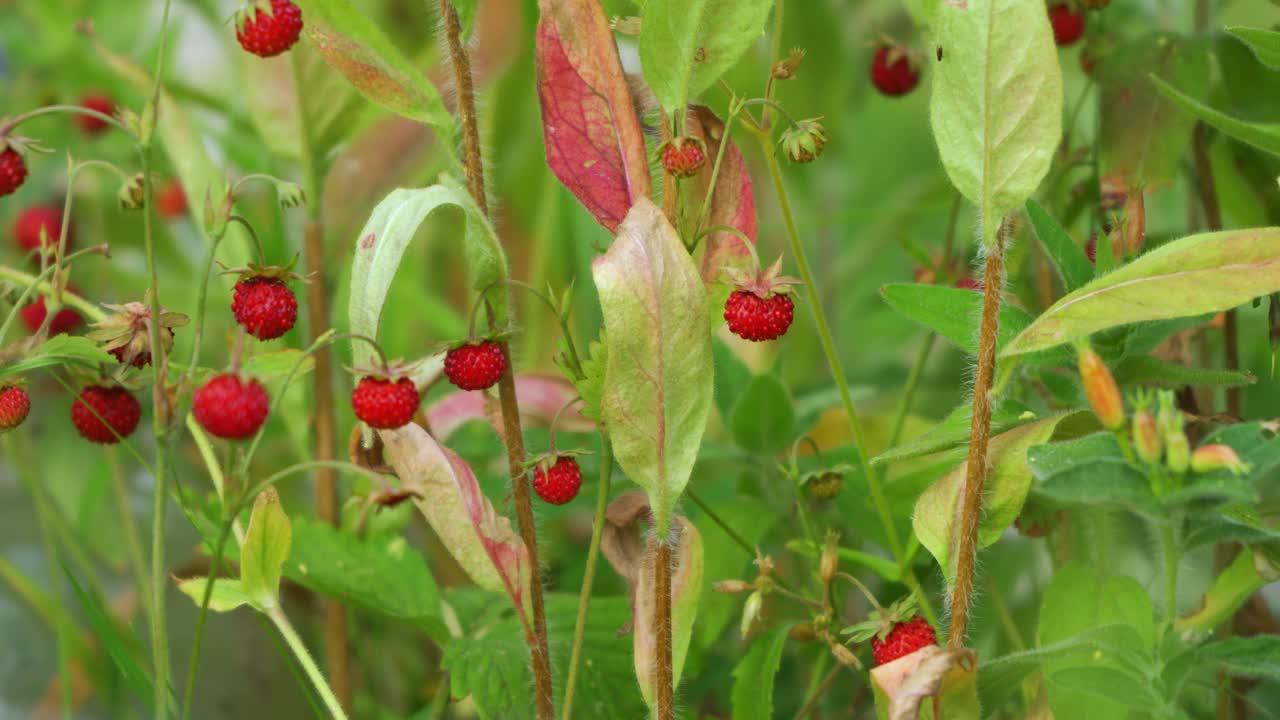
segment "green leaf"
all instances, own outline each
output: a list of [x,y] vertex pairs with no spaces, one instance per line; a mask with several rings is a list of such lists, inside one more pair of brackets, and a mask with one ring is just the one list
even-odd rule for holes
[[345,604],[411,623],[430,633],[439,641],[446,637],[438,587],[421,554],[409,545],[403,537],[379,535],[363,539],[322,522],[301,520],[295,523],[293,549],[284,570],[286,576],[312,591],[340,600]]
[[1195,612],[1177,619],[1175,628],[1181,635],[1191,630],[1208,634],[1231,617],[1255,592],[1268,583],[1258,572],[1253,552],[1247,547],[1240,550],[1233,561],[1215,580],[1204,596],[1200,608]]
[[[988,453],[989,470],[983,489],[983,512],[978,534],[979,548],[990,546],[1018,516],[1031,485],[1032,475],[1026,461],[1027,448],[1044,442],[1052,436],[1057,426],[1068,415],[1054,415],[991,437]],[[913,528],[922,545],[933,554],[949,584],[955,580],[952,548],[957,530],[955,522],[967,471],[967,460],[936,481],[917,500],[913,517]]]
[[1135,510],[1151,517],[1163,517],[1163,511],[1145,475],[1125,461],[1115,437],[1105,431],[1077,439],[1029,448],[1025,460],[1037,481],[1034,490],[1035,495],[1053,504],[1067,506],[1117,506]]
[[265,612],[278,606],[279,584],[285,562],[289,555],[292,541],[292,531],[290,521],[282,507],[277,492],[269,487],[260,493],[256,498],[240,556],[241,583],[243,591],[256,608]]
[[[967,403],[956,408],[940,423],[922,435],[884,452],[870,460],[874,466],[910,459],[948,450],[966,444],[970,437],[972,417],[972,403]],[[1028,422],[1033,416],[1023,407],[1012,401],[1005,400],[994,410],[991,422],[991,434],[995,435]]]
[[1002,218],[1032,195],[1048,170],[1062,134],[1063,90],[1057,50],[1043,3],[1038,0],[970,0],[965,3],[942,2],[938,7],[934,26],[935,43],[947,50],[943,60],[936,64],[930,107],[931,123],[941,159],[951,181],[964,196],[978,207],[984,245],[993,244]]
[[1117,382],[1122,386],[1139,385],[1170,389],[1177,389],[1188,385],[1218,387],[1239,387],[1256,383],[1256,377],[1247,371],[1214,370],[1189,367],[1147,355],[1125,357],[1113,369],[1113,374]]
[[1227,27],[1227,32],[1240,39],[1254,54],[1259,62],[1273,70],[1280,70],[1280,32],[1272,30],[1239,26]]
[[755,378],[752,372],[725,342],[717,337],[713,337],[713,361],[715,381],[715,400],[717,408],[723,418],[729,418],[742,394]]
[[[499,326],[505,322],[506,288],[491,288],[496,281],[508,276],[506,257],[492,227],[467,192],[452,178],[445,176],[442,184],[414,190],[398,189],[389,194],[375,208],[358,237],[352,267],[352,278],[348,312],[351,332],[376,338],[384,304],[407,247],[428,215],[443,207],[451,205],[463,209],[466,229],[466,251],[472,288],[479,291],[488,289],[487,298],[494,307]],[[355,343],[354,355],[357,365],[366,363],[373,355],[366,343]]]
[[94,367],[100,364],[115,364],[118,360],[100,348],[98,343],[81,336],[63,334],[51,337],[38,347],[33,354],[21,361],[0,368],[0,377],[26,372],[44,367],[69,364],[76,364]]
[[740,395],[729,417],[729,426],[735,441],[743,449],[764,454],[778,453],[789,447],[793,438],[795,415],[792,398],[784,385],[773,375],[756,375]]
[[1000,352],[1003,357],[1053,348],[1108,328],[1140,322],[1192,316],[1231,309],[1256,297],[1280,290],[1280,265],[1273,261],[1280,252],[1280,228],[1261,228],[1194,235],[1167,244],[1059,299]]
[[1263,634],[1250,637],[1231,637],[1204,645],[1197,652],[1197,657],[1200,662],[1219,667],[1230,675],[1274,680],[1280,680],[1280,636]]
[[446,145],[452,143],[456,129],[453,117],[446,109],[437,90],[409,60],[402,55],[369,18],[364,15],[348,0],[296,0],[305,18],[304,33],[328,63],[339,72],[369,100],[391,111],[434,127]]
[[[131,693],[149,708],[154,708],[154,683],[139,659],[140,652],[135,643],[121,633],[120,629],[97,596],[85,591],[70,570],[63,566],[63,570],[74,592],[97,639],[103,646],[111,662],[124,680]],[[170,704],[174,705],[172,695],[167,695]]]
[[775,627],[755,638],[750,649],[733,670],[734,681],[731,699],[734,720],[769,720],[774,717],[773,693],[774,681],[779,669],[782,655],[791,627],[789,623]]
[[[975,330],[977,320],[981,315],[984,294],[967,289],[915,283],[892,283],[881,287],[881,294],[889,305],[906,317],[938,333],[971,355],[977,355],[978,336]],[[999,311],[998,346],[1004,345],[1030,324],[1032,319],[1026,311],[1010,304],[1002,304]]]
[[678,115],[687,104],[719,79],[762,34],[773,0],[648,0],[644,7],[639,44],[639,50],[645,78],[665,110]]
[[1140,642],[1131,626],[1125,625],[1107,625],[1084,631],[1062,640],[1033,649],[1000,656],[983,663],[979,670],[978,681],[981,703],[984,708],[993,709],[1000,707],[1008,696],[1018,690],[1024,679],[1048,664],[1069,665],[1086,663],[1091,656],[1127,653]]
[[1064,228],[1037,203],[1033,199],[1026,202],[1026,211],[1037,236],[1062,277],[1067,293],[1091,282],[1095,274],[1094,268],[1082,248],[1076,244]]
[[1271,544],[1280,545],[1280,530],[1273,529],[1262,519],[1254,508],[1241,506],[1234,506],[1211,512],[1198,514],[1190,519],[1184,545],[1188,550],[1208,544],[1223,542],[1239,542],[1250,545]]
[[[247,604],[253,605],[253,601],[245,591],[240,580],[229,578],[218,578],[214,583],[208,606],[209,610],[221,613],[228,612]],[[209,579],[205,577],[197,577],[177,582],[179,590],[191,598],[198,608],[203,601]]]
[[1108,702],[1134,709],[1148,710],[1160,704],[1162,698],[1153,691],[1148,679],[1135,673],[1112,667],[1068,667],[1047,674],[1050,685],[1059,692],[1056,699],[1051,691],[1051,705],[1060,713],[1070,708],[1078,712],[1082,709],[1076,700],[1062,701],[1061,694],[1064,690],[1072,693],[1073,698],[1081,695],[1104,699]]
[[1270,153],[1280,156],[1280,123],[1251,123],[1239,120],[1204,104],[1185,94],[1157,77],[1152,76],[1152,80],[1160,91],[1184,109],[1229,136]]
[[628,213],[610,250],[592,264],[609,345],[602,413],[610,429],[616,457],[625,474],[648,492],[659,537],[666,535],[676,503],[689,479],[708,419],[713,396],[713,369],[706,292],[695,264],[659,208],[642,197]]

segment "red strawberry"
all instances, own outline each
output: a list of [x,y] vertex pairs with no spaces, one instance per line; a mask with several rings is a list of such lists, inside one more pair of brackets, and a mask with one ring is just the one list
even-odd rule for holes
[[[62,209],[51,205],[35,205],[26,209],[19,215],[14,227],[14,234],[19,247],[24,254],[35,250],[41,246],[41,230],[47,237],[48,245],[56,247],[59,241],[62,225]],[[72,242],[72,230],[68,228],[67,249],[70,249]]]
[[170,219],[179,218],[186,214],[188,207],[184,189],[180,183],[175,180],[171,180],[156,194],[155,203],[158,214],[163,218]]
[[24,388],[17,386],[0,387],[0,433],[15,429],[23,423],[30,411],[30,399]]
[[902,96],[910,92],[919,84],[919,74],[905,47],[883,45],[875,51],[870,71],[872,83],[882,94],[892,97]]
[[496,384],[506,370],[507,363],[501,348],[497,342],[486,341],[463,344],[448,351],[444,364],[444,371],[451,383],[463,390],[484,390]]
[[545,501],[554,505],[564,505],[575,498],[582,484],[582,474],[580,466],[572,456],[558,456],[550,467],[544,467],[545,463],[539,463],[535,471],[533,486],[536,493]]
[[394,429],[406,425],[412,421],[420,402],[420,396],[412,380],[406,377],[402,377],[396,380],[365,375],[359,382],[352,393],[352,407],[358,419],[375,429]]
[[255,0],[240,12],[236,19],[237,27],[236,36],[242,48],[249,52],[264,58],[278,55],[290,49],[297,41],[303,26],[301,10],[290,0],[270,0],[270,11],[265,10],[266,0]]
[[246,439],[257,433],[264,423],[270,411],[270,402],[267,392],[255,379],[245,381],[233,374],[221,374],[210,379],[194,393],[192,411],[195,418],[206,431],[217,437],[227,439]]
[[[91,93],[84,96],[81,100],[80,105],[85,108],[110,116],[115,113],[115,104],[111,98],[101,93]],[[97,117],[84,114],[76,114],[77,125],[88,135],[97,135],[108,129],[111,125],[106,121]]]
[[24,183],[28,173],[23,157],[13,147],[6,147],[0,154],[0,197],[12,194]]
[[72,422],[81,436],[92,442],[102,444],[114,444],[134,433],[141,416],[140,403],[125,389],[119,386],[107,387],[95,385],[83,389],[71,407]]
[[1085,17],[1083,13],[1078,12],[1068,4],[1055,4],[1049,8],[1048,13],[1052,27],[1056,44],[1060,46],[1068,46],[1076,42],[1083,36],[1085,29]]
[[[47,313],[44,296],[39,296],[34,302],[21,309],[20,313],[24,324],[27,328],[29,333],[36,333],[45,320]],[[50,323],[49,334],[54,335],[66,333],[76,328],[82,320],[78,312],[68,307],[64,307],[59,310]]]
[[768,297],[761,297],[753,292],[738,289],[730,295],[726,303],[724,316],[731,332],[745,339],[757,342],[776,339],[786,333],[794,318],[794,304],[788,294],[774,294]]
[[677,177],[686,178],[694,176],[706,165],[707,159],[704,145],[700,139],[688,137],[679,137],[666,142],[660,149],[659,155],[661,165],[667,173]]
[[910,654],[927,646],[936,644],[936,633],[924,617],[917,616],[907,621],[895,623],[884,638],[874,637],[870,640],[876,665],[883,665]]
[[292,328],[297,319],[297,299],[282,278],[263,275],[255,275],[240,280],[235,286],[231,309],[237,321],[250,335],[262,340],[271,340],[279,337]]

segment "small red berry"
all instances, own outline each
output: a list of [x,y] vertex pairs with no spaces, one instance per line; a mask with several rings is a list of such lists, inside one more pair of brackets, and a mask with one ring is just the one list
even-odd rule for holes
[[983,289],[980,283],[971,277],[967,276],[958,280],[954,283],[954,287],[960,289],[965,289],[979,291]]
[[874,659],[877,666],[883,665],[910,654],[927,646],[936,644],[936,634],[925,618],[918,616],[908,621],[896,623],[882,641],[875,636],[871,640]]
[[271,340],[281,336],[294,326],[297,316],[297,299],[282,279],[259,275],[241,280],[235,285],[231,309],[238,323],[252,336],[262,340]]
[[541,464],[536,469],[533,484],[534,491],[545,501],[554,505],[564,505],[575,498],[582,484],[582,473],[579,464],[570,456],[559,456],[549,468],[544,469]]
[[252,379],[245,381],[233,374],[221,374],[210,379],[194,393],[192,411],[195,418],[206,431],[217,437],[227,439],[246,439],[257,433],[264,423],[270,411],[270,401],[267,393],[260,383]]
[[[22,320],[29,333],[36,333],[44,322],[47,314],[47,310],[44,297],[40,296],[32,303],[22,308],[20,312]],[[81,323],[81,317],[78,312],[68,307],[63,307],[54,316],[49,327],[49,334],[54,335],[66,333],[76,328]]]
[[94,385],[83,389],[72,406],[71,415],[73,424],[81,436],[92,442],[102,444],[114,444],[134,433],[141,416],[140,403],[126,390],[120,386],[108,387]]
[[885,46],[878,48],[874,55],[870,72],[873,85],[884,95],[892,97],[902,96],[912,91],[919,84],[919,74],[912,62],[905,47]]
[[[20,250],[25,254],[35,250],[41,246],[41,235],[42,229],[47,239],[47,243],[55,248],[59,242],[62,226],[62,210],[52,205],[35,205],[26,209],[19,215],[14,227],[14,234]],[[68,228],[67,249],[70,249],[72,242],[72,229]]]
[[1057,4],[1049,8],[1048,13],[1052,27],[1056,44],[1060,46],[1068,46],[1076,42],[1083,36],[1085,29],[1085,14],[1075,11],[1069,4]]
[[706,165],[707,159],[704,147],[700,141],[690,138],[676,138],[665,144],[662,149],[660,156],[660,163],[667,173],[677,177],[687,178],[695,175]]
[[731,332],[745,339],[757,342],[776,339],[786,333],[794,318],[794,304],[788,294],[776,293],[764,299],[752,291],[736,290],[728,297],[725,307],[724,317]]
[[444,371],[450,382],[461,389],[470,391],[487,389],[496,384],[506,370],[507,362],[498,343],[491,341],[464,344],[448,351],[444,364]]
[[174,219],[179,218],[186,214],[188,207],[184,189],[180,183],[175,180],[171,180],[156,194],[155,203],[158,214],[164,219]]
[[303,26],[301,9],[290,0],[270,0],[271,13],[267,13],[256,0],[244,12],[243,25],[237,28],[237,39],[244,50],[264,58],[278,55],[290,49],[297,41]]
[[30,399],[24,388],[17,386],[0,387],[0,433],[15,429],[23,423],[30,411]]
[[[84,96],[81,100],[80,105],[85,108],[109,116],[113,115],[115,111],[115,104],[111,98],[101,93],[91,93]],[[100,118],[84,114],[76,114],[77,125],[88,135],[97,135],[108,129],[111,125],[106,121]]]
[[[136,368],[142,368],[152,363],[152,354],[149,350],[136,353],[132,359],[130,364]],[[116,358],[118,362],[124,363],[128,346],[121,346],[110,349],[108,352]],[[168,335],[168,342],[165,346],[167,349],[171,347],[174,334],[173,330],[166,327],[161,330]]]
[[0,154],[0,197],[12,194],[24,183],[28,173],[23,157],[13,147],[6,147]]
[[401,378],[395,381],[371,376],[366,376],[360,380],[352,393],[352,407],[358,419],[375,429],[395,429],[406,425],[412,421],[420,402],[420,396],[411,378]]

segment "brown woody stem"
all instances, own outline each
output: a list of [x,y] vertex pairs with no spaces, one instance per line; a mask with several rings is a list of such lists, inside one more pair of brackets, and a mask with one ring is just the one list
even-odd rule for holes
[[[525,454],[509,344],[504,340],[498,343],[506,362],[506,370],[499,381],[498,390],[503,426],[503,437],[506,448],[519,529],[529,554],[530,572],[530,601],[533,618],[533,637],[529,639],[532,670],[535,682],[535,698],[538,720],[553,720],[555,713],[548,646],[542,582],[537,550],[536,530],[531,503],[528,475],[524,466]],[[461,123],[467,187],[480,210],[488,216],[488,210],[470,60],[462,41],[461,25],[456,11],[450,0],[440,0],[440,7],[457,89],[457,112]]]
[[672,720],[674,716],[674,681],[672,647],[671,566],[671,546],[668,538],[659,538],[656,547],[655,570],[655,612],[654,625],[656,629],[656,682],[657,720]]
[[1005,247],[1009,226],[1005,222],[998,233],[996,243],[988,250],[984,278],[984,297],[966,477],[962,492],[959,522],[953,542],[956,561],[955,581],[950,600],[952,616],[948,636],[948,646],[954,649],[963,648],[973,594],[979,523],[981,518],[983,491],[988,468],[988,449],[993,401],[992,390],[996,360],[998,317],[1001,293]]

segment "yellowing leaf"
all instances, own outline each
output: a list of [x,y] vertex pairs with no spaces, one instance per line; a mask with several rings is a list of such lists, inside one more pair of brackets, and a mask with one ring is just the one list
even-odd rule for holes
[[240,558],[241,581],[245,595],[254,606],[265,611],[273,608],[278,604],[279,584],[284,564],[289,555],[292,539],[292,531],[289,519],[282,507],[277,492],[269,487],[260,493],[255,501]]

